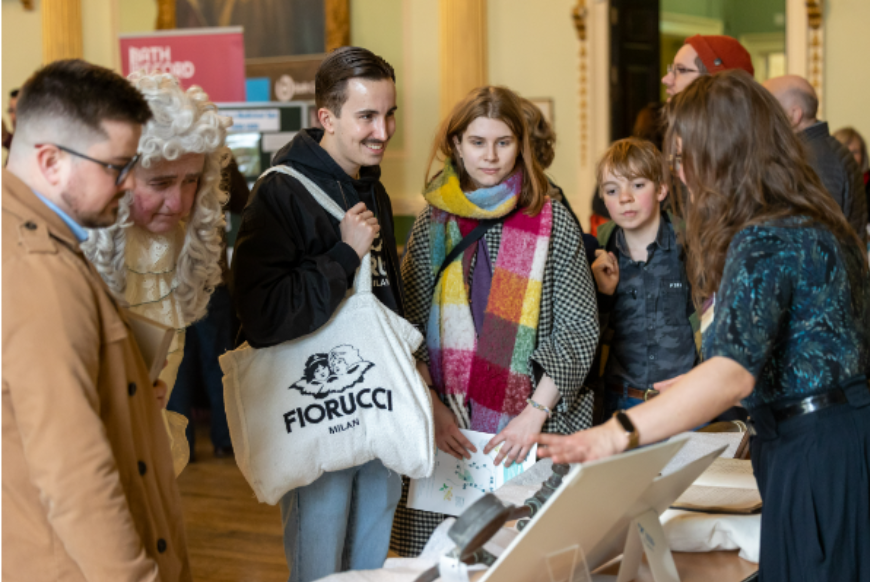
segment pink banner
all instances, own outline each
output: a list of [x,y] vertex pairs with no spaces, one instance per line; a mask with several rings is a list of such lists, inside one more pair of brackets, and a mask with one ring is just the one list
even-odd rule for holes
[[122,67],[124,76],[139,70],[168,72],[179,78],[183,87],[199,84],[213,102],[245,102],[245,56],[242,27],[228,27],[221,28],[181,29],[133,35],[123,35],[120,39]]

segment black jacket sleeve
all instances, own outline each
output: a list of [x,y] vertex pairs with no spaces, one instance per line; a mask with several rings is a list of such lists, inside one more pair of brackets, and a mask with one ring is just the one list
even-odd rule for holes
[[360,261],[355,251],[341,240],[337,221],[327,214],[296,179],[281,175],[273,175],[265,178],[256,186],[243,215],[232,264],[234,304],[241,322],[244,337],[252,347],[259,348],[271,346],[312,333],[327,322],[345,296]]

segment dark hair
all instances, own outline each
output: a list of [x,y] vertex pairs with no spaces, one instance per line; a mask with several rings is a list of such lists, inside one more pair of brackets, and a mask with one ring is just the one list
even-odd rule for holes
[[347,46],[335,49],[321,62],[315,77],[315,100],[317,109],[326,108],[338,117],[347,98],[346,87],[349,80],[355,78],[361,78],[369,80],[376,80],[389,79],[395,82],[395,73],[393,67],[382,58],[368,50],[360,47]]
[[501,120],[508,126],[519,142],[517,165],[523,168],[523,184],[518,206],[527,210],[528,216],[536,216],[544,206],[550,189],[549,183],[533,152],[531,135],[523,110],[521,100],[513,91],[504,87],[492,86],[483,86],[473,90],[461,101],[455,105],[451,113],[442,123],[436,136],[426,169],[425,184],[429,184],[431,167],[436,158],[443,160],[450,158],[458,174],[463,192],[474,189],[459,157],[455,140],[460,140],[468,127],[475,119],[482,117]]
[[664,117],[663,105],[659,102],[651,102],[637,114],[632,132],[632,136],[652,142],[660,151],[663,147],[664,131]]
[[153,115],[143,95],[124,78],[111,70],[77,59],[56,61],[41,68],[28,79],[21,89],[19,102],[17,106],[17,124],[19,128],[27,127],[28,122],[47,117],[55,117],[77,123],[100,135],[106,135],[101,123],[106,120],[145,124]]
[[545,118],[540,108],[530,101],[524,98],[520,98],[522,105],[523,114],[525,115],[529,129],[532,149],[535,157],[543,170],[549,168],[553,161],[555,156],[554,146],[556,141],[556,134],[552,127]]
[[18,88],[17,88],[10,91],[9,96],[11,98],[15,98],[19,96],[20,89]]
[[695,64],[697,68],[700,75],[710,75],[709,71],[699,56],[695,56]]
[[304,372],[304,377],[306,381],[310,382],[315,379],[315,373],[319,366],[323,366],[329,369],[328,354],[318,353],[309,357],[305,363]]
[[804,149],[778,101],[744,70],[735,69],[700,77],[672,99],[667,109],[669,122],[665,142],[668,160],[680,153],[689,197],[672,197],[687,225],[683,234],[687,253],[687,268],[696,305],[710,297],[719,287],[729,246],[735,234],[744,228],[788,217],[804,217],[808,223],[821,225],[831,231],[839,241],[844,254],[854,253],[865,266],[864,247],[838,207],[806,160]]

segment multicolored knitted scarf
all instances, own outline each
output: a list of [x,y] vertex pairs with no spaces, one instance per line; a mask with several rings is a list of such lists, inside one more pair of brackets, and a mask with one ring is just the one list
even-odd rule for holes
[[[427,330],[430,370],[436,390],[445,396],[462,427],[495,434],[522,411],[531,393],[530,358],[535,347],[542,291],[542,283],[552,226],[552,207],[548,200],[541,212],[532,218],[523,212],[515,212],[505,220],[482,327],[478,338],[471,311],[467,282],[472,259],[478,247],[473,245],[445,269],[435,287]],[[517,205],[523,182],[522,172],[518,170],[497,186],[463,194],[454,168],[448,161],[443,171],[427,188],[425,199],[433,206],[429,231],[432,274],[436,275],[450,250],[476,227],[480,219],[500,218],[511,212]]]

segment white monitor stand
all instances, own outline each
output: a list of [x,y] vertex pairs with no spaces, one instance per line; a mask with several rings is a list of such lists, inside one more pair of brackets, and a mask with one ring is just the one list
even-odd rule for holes
[[648,563],[655,582],[679,582],[679,577],[659,518],[689,486],[700,476],[727,447],[721,447],[689,463],[669,475],[657,477],[639,499],[614,526],[595,548],[586,555],[591,568],[596,568],[623,553],[617,582],[627,582],[636,578],[642,554],[646,553]]
[[661,443],[601,460],[574,466],[549,501],[519,534],[478,582],[572,582],[583,579],[582,574],[598,566],[588,563],[584,552],[596,547],[641,498],[661,470],[686,442],[685,437]]

